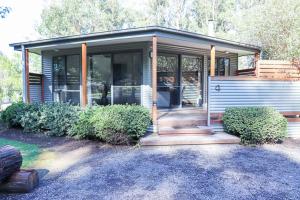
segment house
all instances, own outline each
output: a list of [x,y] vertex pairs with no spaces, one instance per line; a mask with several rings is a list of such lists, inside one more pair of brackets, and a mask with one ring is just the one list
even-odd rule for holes
[[[69,102],[82,105],[137,104],[143,105],[151,110],[156,132],[159,124],[161,134],[173,132],[198,133],[199,130],[185,128],[210,125],[224,110],[226,106],[242,105],[273,105],[274,102],[264,100],[256,91],[250,91],[252,86],[260,85],[259,81],[268,81],[260,84],[267,88],[262,88],[262,95],[275,83],[269,83],[269,79],[259,78],[259,73],[257,65],[259,63],[260,47],[189,32],[155,26],[97,33],[10,44],[15,50],[23,52],[24,101]],[[42,75],[29,74],[28,57],[30,52],[42,55]],[[238,58],[245,55],[254,55],[256,68],[243,70],[238,70]],[[294,107],[285,106],[283,111],[290,112],[299,107],[297,103],[292,102]],[[242,95],[248,91],[253,95],[249,97]],[[280,91],[272,91],[280,96]],[[228,90],[226,94],[222,93],[224,89]],[[290,84],[289,80],[283,84]],[[259,100],[251,102],[251,99]]]

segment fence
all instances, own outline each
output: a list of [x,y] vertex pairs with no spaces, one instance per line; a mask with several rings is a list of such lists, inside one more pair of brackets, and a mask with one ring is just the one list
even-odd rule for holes
[[241,70],[237,70],[236,75],[239,76],[254,76],[260,78],[264,78],[280,80],[300,80],[300,61],[292,61],[272,60],[259,60],[256,65],[256,68],[247,69]]
[[[209,98],[208,96],[209,104],[208,108],[209,116],[209,123],[214,124],[221,124],[222,122],[221,118],[226,108],[240,106],[271,106],[275,108],[288,118],[289,124],[289,131],[292,130],[293,134],[297,134],[297,129],[300,136],[300,118],[296,116],[300,114],[300,81],[289,81],[250,77],[213,77],[209,79]],[[222,127],[218,126],[218,130]]]
[[31,103],[42,102],[44,101],[44,91],[43,76],[42,74],[30,73],[29,74],[29,83],[30,89],[29,87],[30,101]]

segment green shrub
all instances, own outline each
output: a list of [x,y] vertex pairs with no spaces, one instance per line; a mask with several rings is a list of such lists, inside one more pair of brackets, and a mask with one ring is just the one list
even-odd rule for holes
[[76,123],[79,118],[80,108],[80,107],[71,105],[66,103],[49,103],[47,104],[42,104],[40,110],[40,121],[41,127],[45,132],[46,134],[54,136],[61,136],[66,135],[68,130],[72,127],[72,125]]
[[223,117],[224,127],[225,131],[235,135],[240,136],[242,143],[247,144],[256,144],[271,143],[281,141],[287,134],[287,119],[284,117],[277,111],[273,108],[269,107],[233,107],[226,109]]
[[87,108],[81,112],[80,112],[78,120],[74,123],[68,131],[68,135],[76,138],[81,139],[85,138],[88,139],[94,139],[95,137],[95,130],[91,119],[92,119],[93,116],[96,108],[90,107],[88,108]]
[[151,121],[149,113],[147,109],[141,106],[129,105],[111,105],[113,106],[100,107],[95,109],[93,117],[91,119],[91,123],[93,124],[95,132],[95,138],[105,141],[112,144],[128,144],[140,138],[146,131]]
[[5,123],[10,127],[21,127],[21,123],[20,121],[22,116],[24,115],[25,111],[28,107],[28,105],[22,102],[16,102],[18,103],[14,103],[6,108],[2,113],[1,116],[1,120]]
[[80,111],[79,107],[68,105],[70,104],[58,103],[47,103],[43,104],[30,104],[29,107],[21,117],[21,124],[25,132],[29,132],[34,133],[43,132],[46,134],[54,136],[62,136],[67,134],[67,132],[71,127],[79,118],[79,111]]

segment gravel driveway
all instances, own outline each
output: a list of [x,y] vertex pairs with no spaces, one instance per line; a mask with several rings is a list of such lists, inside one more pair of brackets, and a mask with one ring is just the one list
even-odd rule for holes
[[255,200],[262,199],[300,199],[300,141],[289,141],[280,145],[268,145],[257,147],[246,147],[239,145],[216,145],[161,147],[113,147],[91,143],[77,146],[70,142],[55,145],[47,148],[58,154],[54,162],[38,165],[41,178],[41,184],[35,191],[29,194],[13,195],[0,195],[0,199],[34,200],[51,199],[119,199],[161,199],[165,200],[172,199],[251,199]]

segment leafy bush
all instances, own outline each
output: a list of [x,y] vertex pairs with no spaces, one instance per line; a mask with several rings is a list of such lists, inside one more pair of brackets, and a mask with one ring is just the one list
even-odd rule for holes
[[89,108],[81,113],[79,119],[76,124],[74,124],[68,133],[70,135],[79,138],[85,138],[101,140],[113,144],[128,144],[140,138],[146,131],[151,121],[149,113],[147,109],[141,106],[129,105],[112,105],[103,107],[102,106]]
[[226,132],[239,136],[240,136],[242,143],[247,144],[259,144],[277,142],[283,139],[287,134],[287,119],[284,117],[277,111],[273,108],[269,107],[233,107],[226,109],[223,117],[224,127]]
[[98,108],[95,113],[92,119],[92,123],[94,124],[95,130],[95,136],[100,139],[112,144],[127,144],[140,138],[146,131],[151,121],[149,113],[147,109],[141,106],[123,105],[112,105],[114,106],[109,106]]
[[80,112],[78,120],[72,126],[68,131],[68,135],[79,139],[87,138],[88,139],[94,139],[95,137],[95,132],[93,124],[91,119],[94,114],[96,108],[90,107],[88,108],[87,108],[81,112]]
[[25,111],[28,107],[28,105],[22,102],[16,102],[18,103],[14,103],[6,108],[1,114],[1,118],[4,123],[5,123],[10,127],[21,127],[21,123],[20,121],[22,116],[24,115]]

